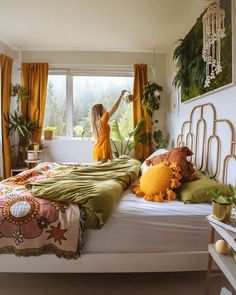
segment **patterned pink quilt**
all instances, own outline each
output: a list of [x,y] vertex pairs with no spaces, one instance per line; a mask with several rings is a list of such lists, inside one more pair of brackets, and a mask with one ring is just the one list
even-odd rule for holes
[[35,197],[24,188],[24,185],[30,181],[39,181],[48,177],[63,174],[73,167],[47,163],[40,165],[33,169],[23,172],[16,176],[0,182],[0,253],[14,253],[18,256],[34,256],[46,253],[54,253],[59,257],[64,257],[69,259],[78,257],[82,246],[82,241],[83,213],[76,204],[52,202],[42,198]]

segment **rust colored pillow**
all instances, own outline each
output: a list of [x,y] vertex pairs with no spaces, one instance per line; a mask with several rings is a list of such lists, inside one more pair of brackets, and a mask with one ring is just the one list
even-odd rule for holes
[[181,170],[180,172],[182,177],[182,181],[188,181],[195,180],[193,164],[187,160],[187,157],[193,155],[192,151],[187,147],[180,147],[174,149],[170,151],[154,157],[148,160],[146,160],[146,164],[149,166],[150,165],[157,165],[162,162],[164,161],[168,161],[173,163],[177,163]]

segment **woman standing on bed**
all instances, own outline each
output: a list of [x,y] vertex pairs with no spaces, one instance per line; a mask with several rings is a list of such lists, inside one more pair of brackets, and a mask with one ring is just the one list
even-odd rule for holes
[[104,163],[108,161],[108,159],[112,159],[112,151],[110,141],[110,127],[108,123],[108,122],[110,118],[117,110],[120,104],[121,100],[124,95],[126,91],[127,90],[122,90],[120,95],[119,97],[109,112],[102,104],[97,104],[92,107],[91,112],[91,119],[93,136],[95,137],[96,143],[94,147],[93,154],[94,161],[95,160],[101,162],[99,163]]

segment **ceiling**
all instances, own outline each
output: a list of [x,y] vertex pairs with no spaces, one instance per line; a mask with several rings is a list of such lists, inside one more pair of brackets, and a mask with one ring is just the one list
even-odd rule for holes
[[0,39],[12,48],[20,48],[23,50],[89,50],[94,51],[98,50],[113,51],[152,51],[155,49],[159,51],[164,51],[171,47],[179,38],[184,37],[206,5],[206,0],[6,0],[0,0]]

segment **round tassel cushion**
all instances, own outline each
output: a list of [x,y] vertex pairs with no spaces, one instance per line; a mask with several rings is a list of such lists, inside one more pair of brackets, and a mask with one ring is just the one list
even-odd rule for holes
[[173,175],[173,170],[169,167],[165,165],[161,164],[158,165],[154,166],[152,166],[147,169],[140,179],[140,189],[144,194],[149,195],[155,195],[159,193],[165,194],[169,188],[171,188],[172,179],[174,178]]

